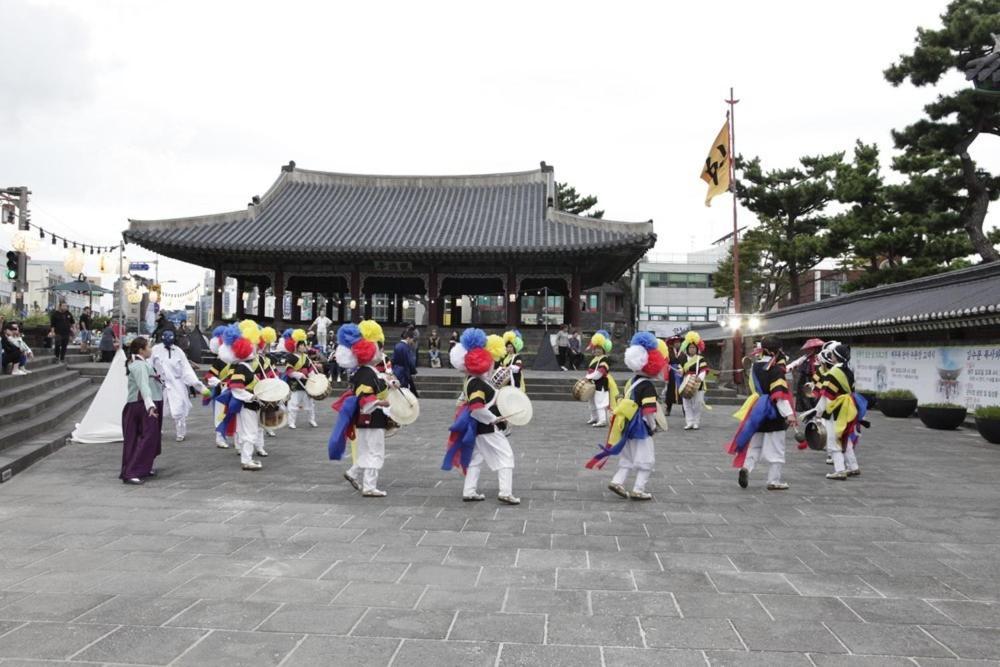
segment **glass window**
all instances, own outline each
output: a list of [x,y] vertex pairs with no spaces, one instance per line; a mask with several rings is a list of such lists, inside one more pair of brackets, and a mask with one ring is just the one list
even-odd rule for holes
[[707,288],[709,285],[709,274],[688,274],[688,287],[692,287]]

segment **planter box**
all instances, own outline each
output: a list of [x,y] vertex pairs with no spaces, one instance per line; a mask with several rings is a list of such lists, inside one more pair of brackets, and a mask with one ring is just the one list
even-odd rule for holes
[[867,403],[868,410],[872,410],[876,408],[878,404],[877,394],[873,392],[857,392],[864,397]]
[[913,415],[918,403],[917,399],[882,398],[878,400],[878,406],[883,415],[892,418],[907,418]]
[[922,423],[929,428],[940,430],[954,430],[961,426],[965,419],[967,414],[967,409],[963,407],[954,408],[934,407],[927,407],[921,406],[917,408],[918,415]]
[[1000,419],[982,419],[976,418],[976,423],[977,429],[983,438],[993,444],[1000,444]]

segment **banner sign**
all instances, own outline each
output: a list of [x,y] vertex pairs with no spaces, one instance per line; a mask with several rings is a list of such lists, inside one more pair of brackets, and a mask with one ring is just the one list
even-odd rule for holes
[[854,371],[858,390],[881,392],[892,389],[907,389],[913,392],[920,403],[953,403],[965,406],[971,410],[977,407],[1000,405],[1000,345],[890,348],[886,347],[852,347],[851,367]]

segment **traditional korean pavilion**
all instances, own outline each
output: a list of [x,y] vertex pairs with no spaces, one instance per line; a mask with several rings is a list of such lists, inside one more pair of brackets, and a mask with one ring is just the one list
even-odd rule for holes
[[617,279],[655,244],[652,222],[622,222],[582,217],[557,210],[554,169],[544,163],[533,171],[465,176],[393,176],[348,174],[303,170],[290,161],[267,192],[241,210],[186,218],[131,221],[124,240],[162,255],[213,270],[216,320],[222,312],[226,277],[237,280],[236,317],[253,313],[258,319],[286,325],[285,307],[264,307],[267,295],[283,306],[291,292],[291,322],[302,320],[301,297],[307,295],[335,321],[346,322],[372,316],[389,323],[412,319],[413,308],[420,308],[422,324],[455,326],[475,322],[489,325],[528,326],[541,323],[535,311],[558,306],[568,324],[578,325],[581,291]]

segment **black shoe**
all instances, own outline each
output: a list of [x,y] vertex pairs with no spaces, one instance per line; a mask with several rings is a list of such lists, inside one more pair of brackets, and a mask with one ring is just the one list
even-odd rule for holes
[[740,468],[738,475],[738,483],[741,488],[746,489],[748,486],[748,470],[745,468]]

